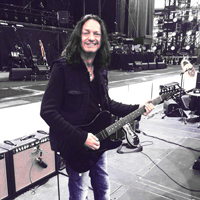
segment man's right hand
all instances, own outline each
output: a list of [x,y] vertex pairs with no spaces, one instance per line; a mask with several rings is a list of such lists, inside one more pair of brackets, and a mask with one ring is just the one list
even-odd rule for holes
[[100,143],[97,137],[91,133],[88,133],[88,135],[84,145],[89,148],[93,150],[98,150],[100,147]]

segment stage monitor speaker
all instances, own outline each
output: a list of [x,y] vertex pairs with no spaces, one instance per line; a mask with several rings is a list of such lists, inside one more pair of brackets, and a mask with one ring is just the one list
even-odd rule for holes
[[154,62],[149,62],[148,65],[148,69],[156,69],[156,63]]
[[134,65],[139,67],[140,65],[141,67],[142,62],[143,61],[134,61]]
[[142,61],[134,61],[134,71],[141,71],[142,70],[141,65],[142,65]]
[[11,183],[11,179],[10,181],[9,176],[10,175],[8,167],[9,165],[7,157],[7,153],[8,151],[4,149],[0,148],[0,198],[1,200],[6,199],[7,199],[12,196],[12,187],[10,187],[9,183]]
[[12,80],[31,80],[32,70],[31,68],[12,68],[10,71],[9,75],[9,79]]
[[49,66],[45,65],[37,65],[37,74],[40,75],[48,75],[50,68]]
[[193,169],[198,170],[200,170],[200,157],[196,160],[195,161],[193,165]]
[[158,62],[156,63],[157,65],[157,69],[163,69],[167,67],[166,63],[162,62]]
[[171,117],[181,117],[181,113],[182,112],[182,114],[185,118],[186,116],[187,115],[183,112],[185,111],[183,111],[180,112],[179,107],[179,105],[172,99],[167,100],[169,101],[164,101],[164,105],[163,105],[165,112],[166,116]]
[[142,70],[147,70],[148,68],[148,63],[141,63],[141,66]]
[[35,132],[37,133],[20,138],[10,141],[8,141],[0,146],[4,147],[2,148],[8,149],[8,152],[12,170],[11,174],[13,178],[13,182],[14,194],[15,194],[24,190],[31,186],[31,185],[36,184],[40,181],[44,180],[56,173],[55,154],[51,149],[48,135],[39,133]]

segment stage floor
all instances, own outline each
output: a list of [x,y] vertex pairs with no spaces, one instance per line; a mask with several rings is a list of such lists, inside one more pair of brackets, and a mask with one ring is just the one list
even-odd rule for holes
[[[124,154],[117,154],[116,149],[107,152],[108,158],[108,169],[111,185],[111,199],[128,200],[137,200],[174,199],[178,200],[187,199],[200,199],[200,171],[191,169],[194,163],[200,155],[200,130],[198,127],[198,122],[190,122],[184,123],[181,117],[168,117],[164,115],[163,104],[159,104],[148,117],[143,115],[138,127],[141,131],[138,135],[140,143],[143,148],[140,152],[130,152],[134,149],[123,147]],[[1,112],[0,119],[1,123],[0,130],[0,142],[6,140],[10,140],[31,134],[38,130],[48,131],[48,127],[39,116],[41,100],[48,81],[25,82],[13,81],[7,81],[5,76],[1,82],[0,91],[0,106]],[[181,83],[181,70],[180,66],[169,66],[165,69],[151,70],[137,72],[109,71],[110,96],[114,99],[126,103],[140,103],[152,98],[156,98],[159,94],[160,85],[175,82]],[[16,200],[57,199],[57,179],[55,175],[45,183],[39,186],[33,193],[31,189],[15,198]],[[67,186],[68,178],[60,174],[60,181],[61,199],[68,199],[68,195]],[[185,77],[183,86],[187,89],[193,87],[195,81]],[[89,191],[89,199],[93,199],[91,188]],[[185,111],[189,119],[189,111]],[[122,142],[126,143],[126,139]]]

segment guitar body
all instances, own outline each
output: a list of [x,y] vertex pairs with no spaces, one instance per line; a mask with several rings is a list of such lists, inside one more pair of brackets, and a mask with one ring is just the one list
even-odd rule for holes
[[[116,148],[120,146],[122,142],[121,140],[116,141],[112,141],[109,137],[99,142],[101,147],[97,150],[92,150],[86,147],[83,147],[79,149],[76,149],[64,143],[62,146],[61,154],[62,156],[67,162],[73,170],[79,172],[79,173],[87,171],[97,162],[99,158],[105,151]],[[103,111],[95,117],[95,119],[90,123],[85,125],[77,126],[84,131],[90,132],[94,134],[95,135],[107,127],[111,124],[111,114],[107,111]]]

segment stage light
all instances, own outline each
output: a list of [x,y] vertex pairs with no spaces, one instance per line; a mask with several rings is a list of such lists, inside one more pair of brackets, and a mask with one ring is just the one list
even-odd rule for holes
[[186,33],[188,36],[192,35],[192,30],[191,30]]
[[34,18],[34,22],[37,23],[38,23],[38,19],[36,18]]
[[184,48],[187,50],[191,49],[190,48],[190,46],[188,45]]
[[194,18],[193,16],[189,16],[189,17],[188,21],[191,22],[195,19]]
[[20,24],[16,24],[17,27],[24,27],[24,26]]
[[44,9],[44,6],[42,2],[39,3],[39,8]]
[[8,23],[2,22],[0,24],[6,26],[8,26]]
[[153,47],[152,48],[153,51],[157,50],[157,47],[155,46]]
[[182,19],[181,17],[175,17],[173,20],[173,22],[178,23],[179,23],[183,20]]
[[173,52],[175,50],[175,46],[172,46],[171,49]]
[[177,32],[173,32],[172,35],[174,38],[177,34]]

